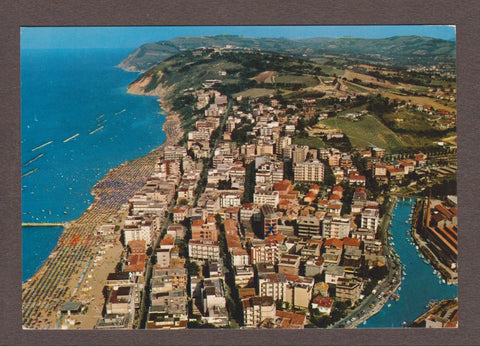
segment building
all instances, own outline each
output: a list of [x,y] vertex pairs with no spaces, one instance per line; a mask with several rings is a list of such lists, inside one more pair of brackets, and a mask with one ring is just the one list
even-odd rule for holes
[[248,328],[254,328],[264,321],[270,319],[274,320],[276,312],[276,308],[274,300],[269,296],[256,296],[241,300],[242,301],[244,322],[244,326]]
[[254,277],[254,270],[253,266],[249,265],[244,265],[246,266],[236,266],[234,267],[235,277],[235,285],[237,285],[242,288],[247,286],[253,283]]
[[378,227],[380,216],[379,209],[377,208],[366,208],[362,211],[361,216],[361,228],[370,229],[376,232]]
[[135,312],[134,301],[134,288],[130,286],[122,287],[114,288],[109,294],[106,305],[106,314],[126,314],[133,318],[134,310]]
[[292,163],[294,164],[303,162],[307,159],[307,155],[309,150],[309,146],[294,145],[293,147],[292,145]]
[[330,265],[326,267],[325,272],[325,283],[329,284],[333,284],[336,285],[339,279],[344,277],[345,275],[345,268],[342,266],[334,265]]
[[306,315],[292,312],[277,310],[276,313],[275,320],[273,328],[288,329],[304,329],[307,319]]
[[308,276],[312,277],[323,272],[324,268],[324,261],[322,257],[315,257],[317,258],[310,259],[305,262],[305,275]]
[[271,274],[266,274],[258,275],[258,293],[262,296],[269,296],[273,298],[273,300],[281,300],[292,306],[303,308],[308,308],[312,296],[314,281],[313,277],[291,276],[293,275],[278,274],[275,273]]
[[295,182],[309,182],[313,183],[322,182],[324,178],[324,164],[317,160],[309,160],[309,161],[298,163],[294,166],[294,178]]
[[281,258],[280,259],[278,265],[278,273],[280,274],[293,275],[299,275],[300,262],[301,258],[301,257],[297,255],[288,254],[284,254],[279,257]]
[[218,241],[204,240],[189,240],[189,258],[194,261],[202,262],[209,260],[216,260],[220,259],[220,250],[219,246]]
[[327,239],[331,238],[335,238],[342,239],[349,236],[350,233],[351,221],[350,217],[326,216],[322,222],[322,236]]
[[203,282],[203,286],[201,289],[201,303],[203,314],[203,320],[216,326],[224,326],[228,325],[228,314],[226,306],[226,300],[223,280],[219,278],[213,279],[205,279]]
[[258,190],[254,192],[254,204],[261,206],[264,205],[270,205],[274,207],[276,209],[279,203],[279,192],[276,191]]
[[311,216],[301,216],[297,218],[297,235],[301,237],[305,237],[320,236],[322,232],[322,227],[321,221],[317,217]]
[[311,305],[313,309],[316,309],[321,313],[325,314],[330,315],[333,306],[334,300],[333,298],[327,297],[320,295],[317,296],[312,299],[312,305]]
[[193,220],[191,224],[192,240],[205,240],[218,241],[218,232],[215,220],[215,218],[211,217],[207,217],[207,222],[201,219],[197,219]]
[[361,292],[363,288],[363,281],[358,278],[338,278],[336,285],[336,298],[341,301],[349,301],[353,304],[359,299]]
[[272,242],[268,240],[252,240],[250,249],[251,259],[251,264],[264,263],[277,264],[279,259],[280,253],[279,245],[277,241]]
[[176,159],[181,160],[184,158],[183,157],[187,156],[187,150],[186,148],[182,146],[170,145],[171,146],[166,146],[164,152],[164,159],[167,160],[174,160]]
[[260,208],[261,214],[261,220],[263,228],[263,235],[258,236],[265,237],[269,235],[276,235],[278,232],[278,217],[274,210],[273,206],[269,205],[264,205]]

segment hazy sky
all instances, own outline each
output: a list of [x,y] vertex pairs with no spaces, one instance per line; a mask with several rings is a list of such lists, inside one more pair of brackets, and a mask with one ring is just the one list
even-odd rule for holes
[[166,40],[177,37],[188,36],[202,36],[220,34],[234,34],[249,37],[273,37],[296,38],[319,37],[341,37],[350,36],[364,38],[381,38],[402,35],[419,35],[451,40],[455,40],[455,28],[451,26],[403,25],[396,26],[202,26],[148,27],[21,27],[21,49],[30,49],[87,48],[135,48],[145,43]]

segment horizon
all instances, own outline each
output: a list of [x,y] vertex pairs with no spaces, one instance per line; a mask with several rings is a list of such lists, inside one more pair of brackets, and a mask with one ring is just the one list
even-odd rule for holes
[[365,39],[379,39],[400,36],[422,36],[456,42],[456,27],[449,25],[393,25],[323,26],[206,26],[120,27],[20,27],[20,46],[21,50],[30,49],[79,49],[102,48],[134,49],[144,44],[184,37],[194,37],[224,35],[233,35],[251,38],[270,38],[299,39],[328,38],[334,39],[350,37]]

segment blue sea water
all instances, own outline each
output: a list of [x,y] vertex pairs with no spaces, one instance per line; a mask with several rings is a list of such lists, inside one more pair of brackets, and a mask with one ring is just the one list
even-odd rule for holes
[[[136,73],[126,72],[115,67],[131,51],[126,49],[77,49],[73,50],[21,50],[21,141],[22,163],[22,222],[63,222],[77,219],[93,201],[91,189],[110,169],[124,162],[145,154],[162,144],[166,140],[162,127],[165,119],[156,97],[130,95],[126,93],[127,86],[137,77]],[[28,280],[42,265],[57,243],[62,230],[58,227],[22,227],[22,281]],[[52,141],[39,149],[32,149]]]
[[411,223],[405,224],[409,217],[414,201],[412,200],[398,201],[394,211],[394,216],[390,229],[393,236],[394,247],[402,262],[406,267],[406,275],[403,280],[399,292],[401,298],[397,301],[388,301],[392,306],[385,305],[380,312],[365,322],[357,327],[362,328],[385,328],[402,327],[405,321],[410,323],[427,310],[426,306],[432,299],[436,300],[457,297],[458,293],[458,286],[443,284],[437,275],[433,273],[434,269],[431,265],[425,263],[416,249],[411,237],[408,232],[411,227]]

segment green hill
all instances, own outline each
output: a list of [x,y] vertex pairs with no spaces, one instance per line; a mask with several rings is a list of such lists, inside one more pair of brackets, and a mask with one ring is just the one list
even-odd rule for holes
[[139,47],[121,62],[118,67],[130,71],[145,71],[171,56],[187,50],[203,47],[224,47],[228,46],[255,49],[306,57],[309,59],[322,57],[326,55],[335,55],[366,62],[375,61],[391,65],[406,66],[418,64],[429,64],[433,63],[455,65],[455,42],[427,37],[417,36],[399,36],[381,39],[339,38],[315,38],[294,40],[282,38],[250,38],[241,36],[225,34],[221,35],[196,37],[185,37],[145,44]]

